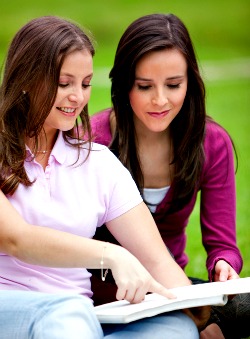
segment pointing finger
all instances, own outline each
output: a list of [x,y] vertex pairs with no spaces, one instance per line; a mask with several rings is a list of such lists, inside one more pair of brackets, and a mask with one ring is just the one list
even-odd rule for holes
[[149,292],[157,293],[169,299],[175,299],[176,297],[175,295],[166,288],[154,280],[151,285],[150,288]]

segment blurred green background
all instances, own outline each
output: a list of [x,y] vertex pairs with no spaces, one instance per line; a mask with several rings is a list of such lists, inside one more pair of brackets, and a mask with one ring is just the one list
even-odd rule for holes
[[[40,3],[27,0],[2,0],[0,7],[0,63],[2,64],[10,41],[17,30],[32,18],[43,15],[57,15],[74,21],[92,32],[96,42],[96,55],[94,59],[94,75],[91,101],[89,106],[91,114],[110,105],[110,86],[108,74],[113,62],[114,53],[121,34],[132,21],[140,16],[151,13],[173,13],[179,16],[187,26],[195,46],[198,59],[207,89],[207,112],[225,127],[230,133],[235,143],[239,158],[239,166],[236,178],[237,184],[237,224],[238,244],[242,252],[244,262],[244,266],[241,276],[250,276],[250,139],[249,135],[250,119],[250,0],[209,1],[191,0],[187,1],[179,0],[172,1],[154,0],[94,0],[90,1],[78,0],[44,0]],[[207,278],[205,266],[206,255],[201,243],[201,238],[199,226],[199,209],[197,204],[187,229],[188,236],[187,251],[191,261],[186,270],[189,275]]]

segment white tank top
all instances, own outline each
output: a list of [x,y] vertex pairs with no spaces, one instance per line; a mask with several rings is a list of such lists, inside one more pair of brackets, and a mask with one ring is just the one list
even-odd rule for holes
[[153,214],[155,212],[158,205],[159,205],[166,195],[170,187],[171,186],[165,186],[167,187],[159,188],[144,188],[143,191],[143,196],[146,202],[148,207]]

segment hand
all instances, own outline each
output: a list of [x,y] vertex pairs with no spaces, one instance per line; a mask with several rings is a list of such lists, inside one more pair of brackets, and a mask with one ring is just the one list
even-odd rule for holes
[[223,260],[219,260],[216,264],[214,270],[214,281],[220,281],[222,282],[228,280],[235,279],[239,278],[239,276],[236,272],[227,262]]
[[210,317],[211,309],[211,307],[209,306],[203,306],[201,307],[197,307],[186,309],[183,310],[183,312],[189,316],[195,323],[199,331],[201,331],[205,328],[208,321]]
[[116,296],[117,300],[126,300],[132,303],[138,303],[144,300],[145,296],[148,292],[152,292],[160,294],[168,298],[175,298],[175,296],[153,278],[150,274],[139,261],[136,257],[135,257],[128,251],[122,247],[114,245],[107,246],[106,252],[107,256],[112,259],[112,264],[111,268],[113,276],[117,286],[117,292]]
[[225,339],[225,338],[220,328],[217,324],[213,323],[209,325],[200,333],[200,339]]

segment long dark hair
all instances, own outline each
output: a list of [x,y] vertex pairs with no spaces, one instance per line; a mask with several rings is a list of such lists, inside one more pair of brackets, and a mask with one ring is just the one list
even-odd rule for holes
[[[43,126],[56,98],[61,67],[66,56],[73,51],[87,49],[93,57],[94,51],[93,43],[83,30],[75,24],[64,19],[53,16],[44,16],[30,21],[17,32],[10,45],[5,64],[2,83],[0,89],[0,187],[5,194],[13,194],[20,182],[28,187],[31,183],[24,168],[24,163],[26,156],[25,141],[27,137],[34,138],[35,142],[35,149],[34,154],[36,154],[39,134],[43,131]],[[87,104],[79,115],[85,135],[90,135],[90,127]],[[76,128],[63,133],[64,139],[69,143],[74,136],[79,140],[71,145],[80,148],[79,130],[77,124]]]
[[110,147],[119,157],[121,161],[130,171],[139,189],[142,190],[144,184],[143,177],[136,145],[136,134],[133,119],[133,113],[129,101],[129,93],[134,83],[136,63],[145,55],[150,52],[167,49],[176,49],[182,53],[186,60],[188,69],[188,84],[186,96],[182,108],[169,127],[173,146],[173,158],[171,162],[174,166],[174,192],[172,204],[180,208],[190,199],[199,180],[204,159],[203,141],[204,137],[206,117],[205,106],[205,87],[199,71],[194,49],[188,32],[182,21],[173,14],[153,14],[144,16],[136,20],[126,29],[119,42],[116,53],[113,67],[110,73],[112,102],[116,118],[116,131]]

